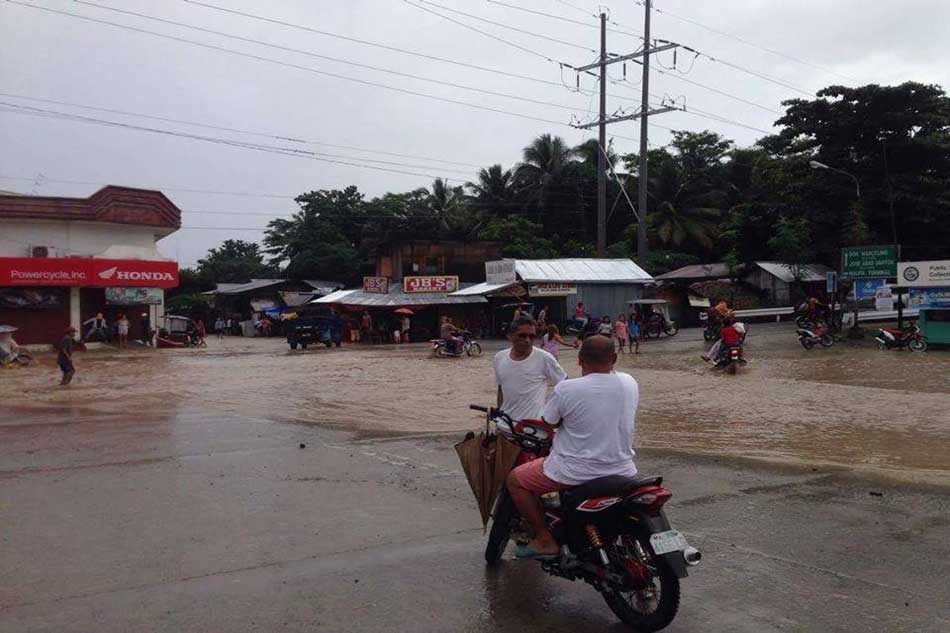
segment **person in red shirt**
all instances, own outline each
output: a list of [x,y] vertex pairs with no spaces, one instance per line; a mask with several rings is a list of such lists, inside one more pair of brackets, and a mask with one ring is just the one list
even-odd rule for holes
[[740,335],[737,329],[735,328],[731,319],[728,318],[723,321],[723,326],[720,331],[720,337],[722,345],[731,346],[738,345],[740,342]]

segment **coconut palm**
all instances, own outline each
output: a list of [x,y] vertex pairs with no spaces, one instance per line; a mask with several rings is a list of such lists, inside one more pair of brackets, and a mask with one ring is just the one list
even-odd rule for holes
[[545,229],[550,230],[569,221],[566,212],[573,206],[578,206],[580,201],[577,187],[578,165],[576,150],[569,147],[561,137],[545,134],[538,137],[523,150],[523,161],[515,168],[515,179],[520,192],[542,218]]
[[648,221],[652,233],[664,247],[697,246],[699,251],[706,252],[712,251],[718,236],[718,222],[722,213],[716,204],[721,193],[717,191],[692,191],[690,180],[676,163],[671,160],[661,162],[653,171],[648,183],[648,194],[650,198]]
[[514,187],[513,174],[511,170],[504,170],[500,164],[496,164],[486,169],[481,169],[478,173],[478,181],[466,183],[466,187],[471,191],[472,200],[479,210],[486,214],[497,217],[505,217],[513,210],[514,196],[515,192]]

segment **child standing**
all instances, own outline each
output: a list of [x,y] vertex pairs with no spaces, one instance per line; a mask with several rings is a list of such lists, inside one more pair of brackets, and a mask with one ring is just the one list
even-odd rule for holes
[[631,313],[628,323],[628,332],[630,344],[630,348],[635,348],[635,354],[639,354],[640,326],[635,313]]
[[617,341],[620,353],[624,353],[624,349],[628,338],[628,326],[623,314],[621,313],[618,318],[614,323],[614,337]]

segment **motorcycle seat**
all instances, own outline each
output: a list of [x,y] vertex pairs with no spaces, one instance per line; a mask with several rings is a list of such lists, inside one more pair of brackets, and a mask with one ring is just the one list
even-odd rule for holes
[[588,499],[600,497],[622,496],[642,486],[651,485],[660,485],[663,477],[636,478],[619,475],[611,475],[591,480],[580,485],[564,490],[561,494],[562,506],[571,508],[575,508]]

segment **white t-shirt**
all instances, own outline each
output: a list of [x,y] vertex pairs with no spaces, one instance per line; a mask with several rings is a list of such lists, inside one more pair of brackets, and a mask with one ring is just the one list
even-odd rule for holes
[[566,378],[566,373],[552,354],[534,346],[531,354],[523,360],[516,361],[511,358],[511,348],[500,351],[494,356],[493,363],[497,384],[501,386],[503,399],[501,409],[515,420],[528,419],[540,419],[548,384],[555,385]]
[[639,397],[639,389],[636,380],[628,374],[619,372],[589,374],[583,377],[563,381],[557,385],[543,410],[543,418],[551,424],[562,423],[556,433],[551,452],[543,464],[544,474],[555,481],[569,485],[578,485],[597,478],[610,475],[634,476],[637,472],[633,459],[634,453],[632,448]]

